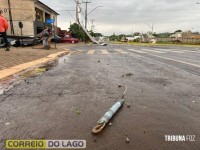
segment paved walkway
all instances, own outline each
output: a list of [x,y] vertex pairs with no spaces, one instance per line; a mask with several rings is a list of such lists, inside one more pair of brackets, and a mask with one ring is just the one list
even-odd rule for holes
[[[18,47],[20,48],[11,47],[11,51],[6,51],[2,48],[0,48],[0,70],[7,69],[7,68],[15,66],[21,64],[36,60],[43,58],[51,54],[63,51],[64,50],[66,50],[63,48],[67,48],[67,44],[58,44],[57,47],[57,49],[53,48],[52,49],[48,50],[42,49],[42,45],[34,46],[34,48],[30,47]],[[53,45],[51,46],[53,47]]]

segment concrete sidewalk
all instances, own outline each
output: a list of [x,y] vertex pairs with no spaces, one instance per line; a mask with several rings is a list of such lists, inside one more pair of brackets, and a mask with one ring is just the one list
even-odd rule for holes
[[5,51],[4,49],[0,49],[0,79],[4,78],[19,72],[39,64],[45,63],[52,60],[57,58],[57,56],[64,55],[69,53],[69,50],[67,50],[67,45],[65,44],[59,44],[58,43],[57,48],[58,49],[52,48],[49,50],[42,49],[42,46],[40,45],[32,47],[18,47],[20,48],[11,47],[11,51]]
[[[63,51],[64,50],[66,50],[63,48],[67,48],[67,45],[65,44],[58,44],[57,47],[57,49],[53,48],[52,49],[48,50],[42,49],[42,45],[34,46],[34,48],[30,47],[22,47],[14,48],[16,47],[11,47],[11,51],[5,51],[2,47],[0,50],[0,70],[7,69],[7,68],[15,66],[21,64],[36,60],[41,58],[46,57],[51,54]],[[51,46],[53,47],[53,45]]]

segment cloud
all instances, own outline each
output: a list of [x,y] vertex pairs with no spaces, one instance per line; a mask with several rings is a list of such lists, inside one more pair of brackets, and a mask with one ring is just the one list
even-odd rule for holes
[[[97,9],[91,13],[88,17],[88,23],[90,28],[91,24],[90,19],[95,19],[94,25],[95,27],[95,31],[103,33],[105,35],[109,35],[114,33],[119,34],[123,33],[128,34],[132,32],[132,30],[135,32],[146,32],[151,30],[147,24],[155,23],[155,32],[172,32],[178,29],[186,30],[190,30],[193,28],[194,32],[200,30],[199,19],[200,21],[200,5],[196,5],[197,0],[139,0],[141,1],[135,0],[90,0],[93,2],[88,5],[88,12],[98,6],[105,6]],[[58,20],[58,24],[64,29],[68,29],[70,22],[74,22],[75,15],[75,11],[66,12],[61,10],[75,10],[75,4],[74,0],[58,0],[54,1],[50,0],[40,0],[46,4],[60,13]],[[82,4],[83,12],[84,14],[85,5],[86,4]],[[74,17],[72,18],[69,13]]]

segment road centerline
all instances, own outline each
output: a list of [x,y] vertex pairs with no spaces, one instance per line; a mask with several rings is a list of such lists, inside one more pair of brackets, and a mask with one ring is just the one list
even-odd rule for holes
[[192,63],[179,60],[177,60],[170,58],[165,57],[152,54],[147,54],[149,55],[160,58],[167,60],[168,60],[180,63],[192,66],[200,68],[200,65],[194,64]]

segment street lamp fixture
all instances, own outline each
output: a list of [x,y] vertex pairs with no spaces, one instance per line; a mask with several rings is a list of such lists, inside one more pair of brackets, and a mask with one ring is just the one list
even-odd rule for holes
[[105,7],[103,6],[98,6],[93,9],[88,13],[86,14],[89,15],[90,14],[95,10],[100,7]]

